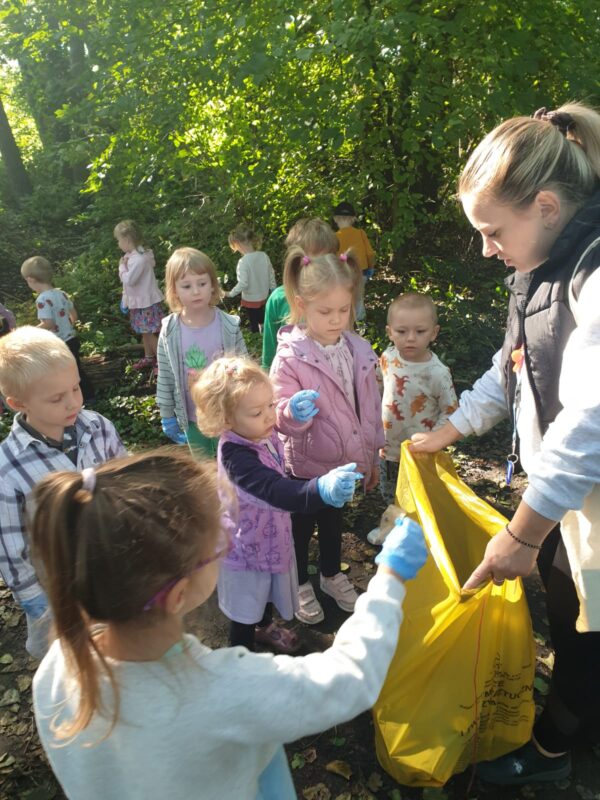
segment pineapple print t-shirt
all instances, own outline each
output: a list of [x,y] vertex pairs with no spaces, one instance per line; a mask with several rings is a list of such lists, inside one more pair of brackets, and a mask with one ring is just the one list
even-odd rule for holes
[[199,376],[200,372],[215,359],[223,355],[223,344],[221,327],[218,315],[216,313],[213,321],[204,327],[194,328],[187,326],[179,320],[185,400],[189,422],[196,422],[195,406],[190,393],[190,387]]
[[385,438],[385,445],[381,454],[386,460],[398,462],[400,458],[400,447],[403,441],[418,432],[428,432],[442,427],[457,407],[457,400],[450,371],[433,352],[428,362],[409,362],[401,357],[396,347],[392,345],[385,350],[380,359],[380,378],[383,382],[382,416]]

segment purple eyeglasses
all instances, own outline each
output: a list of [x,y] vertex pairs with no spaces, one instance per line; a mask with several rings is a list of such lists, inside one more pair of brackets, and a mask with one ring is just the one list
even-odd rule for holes
[[[186,576],[180,575],[170,581],[154,595],[149,599],[143,607],[143,611],[148,611],[153,607],[162,603],[165,599],[169,592],[177,583],[181,579]],[[214,562],[225,556],[231,551],[233,544],[230,540],[224,546],[219,548],[217,552],[212,556],[198,562],[188,574],[193,574],[209,564]]]

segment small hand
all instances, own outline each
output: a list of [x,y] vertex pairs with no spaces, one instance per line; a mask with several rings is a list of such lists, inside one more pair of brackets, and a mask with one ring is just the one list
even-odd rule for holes
[[40,594],[32,599],[25,601],[20,601],[20,605],[24,612],[33,619],[38,619],[45,613],[48,608],[48,601],[45,594]]
[[429,432],[420,432],[412,435],[409,450],[413,453],[434,453],[444,449],[449,445],[461,438],[461,433],[448,421],[443,427],[435,431]]
[[307,422],[319,412],[314,402],[319,396],[319,392],[314,390],[301,390],[293,395],[289,402],[289,408],[293,419],[302,423]]
[[126,315],[128,313],[129,309],[125,304],[122,298],[119,305],[119,308],[122,314]]
[[329,505],[339,508],[352,499],[356,485],[356,481],[363,478],[361,473],[356,472],[356,463],[349,463],[349,464],[335,468],[325,475],[318,478],[317,483],[318,490],[322,500]]
[[187,436],[180,428],[175,416],[170,418],[161,418],[161,425],[163,432],[170,440],[179,445],[185,445],[187,442]]
[[421,526],[408,517],[396,519],[395,525],[386,538],[381,551],[375,558],[375,563],[389,568],[404,581],[414,578],[427,559],[428,552]]

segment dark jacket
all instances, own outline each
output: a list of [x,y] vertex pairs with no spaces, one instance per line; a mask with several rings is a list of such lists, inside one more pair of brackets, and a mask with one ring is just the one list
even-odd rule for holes
[[[511,353],[525,343],[525,366],[535,401],[540,432],[542,436],[562,408],[558,395],[558,388],[564,347],[576,324],[568,303],[569,288],[574,271],[587,247],[600,235],[600,190],[584,205],[567,224],[554,244],[547,261],[531,272],[526,274],[515,272],[506,281],[510,296],[506,334],[502,354],[502,370],[504,375],[508,406],[512,413],[516,382]],[[600,241],[586,256],[577,272],[572,286],[576,299],[586,279],[600,264]]]

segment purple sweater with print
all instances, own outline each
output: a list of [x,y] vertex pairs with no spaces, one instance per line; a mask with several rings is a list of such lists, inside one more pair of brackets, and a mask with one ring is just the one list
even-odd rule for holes
[[290,512],[312,513],[326,505],[320,498],[316,479],[300,480],[288,477],[284,470],[283,447],[276,433],[271,434],[269,442],[252,442],[228,430],[220,436],[217,458],[220,472],[225,473],[234,486],[238,501],[238,510],[232,509],[226,513],[226,523],[232,534],[233,549],[223,562],[228,569],[240,571],[263,571],[273,573],[289,572],[293,562],[293,549]]

